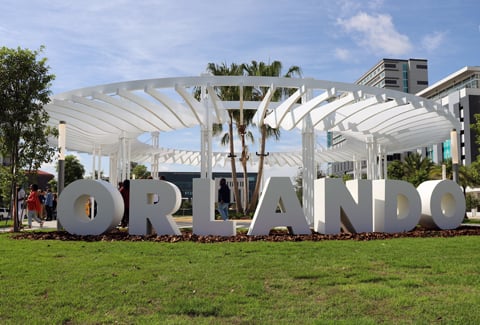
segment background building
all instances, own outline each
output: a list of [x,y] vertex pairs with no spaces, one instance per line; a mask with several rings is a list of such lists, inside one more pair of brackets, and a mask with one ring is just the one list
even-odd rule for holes
[[[476,133],[469,126],[475,123],[475,114],[480,114],[480,66],[476,66],[472,67],[466,66],[427,88],[417,93],[418,96],[424,97],[432,100],[436,100],[449,110],[458,118],[461,123],[461,129],[457,131],[458,138],[460,163],[464,165],[469,165],[476,159],[479,154],[479,146],[476,142]],[[449,158],[451,158],[450,145],[450,140],[444,143],[433,146],[430,150],[433,161],[437,163]]]
[[[384,58],[371,68],[356,81],[356,84],[374,87],[390,89],[414,94],[424,89],[428,86],[428,63],[426,59],[390,59]],[[338,162],[330,164],[329,169],[329,174],[340,176],[353,172],[354,166],[351,160],[346,162]],[[330,132],[328,132],[327,139],[327,146],[329,147],[341,144],[344,139],[341,135]],[[389,161],[402,159],[407,153],[397,153],[386,156]],[[362,162],[362,168],[366,168],[366,162]]]
[[[200,178],[200,172],[159,172],[159,176],[165,176],[166,180],[176,185],[180,189],[183,199],[192,199],[193,195],[193,178]],[[230,172],[213,172],[212,176],[215,182],[216,189],[219,189],[219,182],[221,178],[225,178],[231,191],[231,203],[235,203],[235,199],[233,191],[233,183]],[[257,177],[257,173],[247,173],[248,182],[247,187],[248,185],[249,201],[254,190]],[[240,198],[243,203],[244,184],[243,173],[237,173],[237,181],[239,186]],[[215,195],[217,195],[217,191],[215,191]]]
[[387,59],[385,58],[381,60],[358,79],[355,83],[361,85],[365,85],[374,87],[390,89],[408,93],[415,94],[428,86],[428,64],[426,59],[410,59],[406,60],[402,59]]

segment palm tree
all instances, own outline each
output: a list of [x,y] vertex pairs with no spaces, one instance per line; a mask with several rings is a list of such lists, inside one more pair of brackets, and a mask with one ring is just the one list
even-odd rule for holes
[[[228,124],[229,128],[228,135],[222,136],[222,144],[226,145],[228,143],[230,146],[230,155],[232,170],[232,175],[237,211],[243,212],[241,201],[239,199],[239,194],[236,174],[235,159],[235,154],[233,142],[233,124],[235,124],[242,146],[240,161],[242,166],[244,179],[244,207],[249,211],[253,211],[257,203],[261,181],[263,175],[266,140],[269,137],[273,137],[278,140],[280,135],[280,130],[271,128],[264,124],[259,126],[261,135],[258,171],[255,189],[252,196],[252,203],[248,207],[248,178],[247,163],[249,159],[249,154],[247,140],[253,143],[254,139],[252,133],[247,129],[252,122],[255,111],[249,110],[244,110],[241,106],[239,110],[232,110],[228,112],[229,118]],[[210,62],[207,66],[207,71],[215,75],[242,75],[246,73],[251,76],[281,76],[282,64],[278,61],[273,61],[270,65],[263,62],[252,61],[251,64],[244,64],[238,65],[233,63],[229,66],[224,63],[218,65]],[[225,86],[218,89],[217,95],[223,100],[237,100],[241,102],[244,100],[262,100],[266,94],[268,88],[262,87],[239,87]],[[300,68],[293,65],[283,77],[290,77],[296,75],[301,76],[301,72]],[[274,92],[273,100],[278,100],[285,95],[285,89],[279,89]],[[220,126],[213,129],[217,130],[217,134],[222,131]]]
[[[479,163],[475,162],[468,166],[463,165],[459,166],[458,175],[458,181],[463,190],[464,194],[466,194],[466,187],[473,187],[477,185],[479,181],[477,164]],[[431,178],[436,179],[442,179],[442,165],[436,165],[432,168],[432,172],[430,174]],[[451,159],[446,159],[443,163],[446,167],[446,179],[452,179],[452,163]]]
[[[235,157],[233,125],[235,119],[233,111],[228,111],[228,131],[221,137],[221,145],[229,145],[229,156],[231,163],[232,177],[236,207],[237,212],[242,212],[243,210],[242,204],[239,195],[239,191],[237,177]],[[215,75],[243,75],[243,65],[239,65],[232,63],[229,67],[225,62],[219,65],[212,63],[207,64],[207,71]],[[239,100],[239,96],[238,87],[225,86],[217,90],[218,91],[217,95],[223,100]],[[213,134],[218,135],[223,132],[223,128],[221,124],[215,124],[213,128]]]
[[415,152],[410,154],[406,157],[404,161],[392,162],[388,167],[388,177],[392,179],[398,179],[410,182],[416,187],[423,182],[429,180],[431,175],[432,170],[434,166],[433,162],[428,157],[424,158],[419,153]]
[[434,164],[433,163],[430,158],[426,157],[422,157],[422,155],[416,152],[408,155],[403,162],[404,166],[405,174],[405,180],[411,183],[416,187],[425,181],[429,180],[429,176],[432,168]]
[[[280,136],[280,130],[272,128],[267,125],[262,123],[259,127],[260,137],[260,153],[258,153],[259,159],[256,183],[254,191],[247,212],[255,209],[257,204],[260,190],[261,181],[263,177],[264,165],[264,159],[266,155],[266,142],[267,138],[275,138],[275,140],[279,140]],[[274,61],[269,64],[262,62],[252,61],[250,65],[245,65],[245,69],[250,76],[273,76],[277,77],[281,75],[282,67],[282,63],[279,61]],[[257,87],[251,90],[253,99],[259,101],[263,100],[269,88],[263,87]],[[291,66],[283,77],[301,76],[301,69],[297,66]],[[272,100],[277,101],[285,96],[285,89],[277,89],[272,96]]]

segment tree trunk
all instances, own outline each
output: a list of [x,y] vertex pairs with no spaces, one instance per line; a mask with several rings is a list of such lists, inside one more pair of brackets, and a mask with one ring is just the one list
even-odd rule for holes
[[238,181],[237,180],[236,165],[234,148],[233,135],[233,122],[232,117],[230,114],[229,132],[230,142],[229,140],[230,151],[230,155],[232,174],[232,178],[234,190],[234,194],[236,206],[236,209],[238,213],[243,213],[243,210],[240,198],[239,197]]
[[239,127],[240,131],[242,150],[241,158],[240,158],[243,170],[244,188],[244,207],[247,208],[248,206],[248,182],[247,169],[248,153],[247,147],[245,143],[245,132],[246,126],[244,125],[240,125]]
[[261,138],[259,160],[257,176],[254,192],[253,192],[249,208],[248,208],[247,212],[253,211],[257,208],[256,207],[258,200],[261,183],[263,178],[264,162],[265,155],[266,139],[266,132],[267,130],[265,125],[261,125]]
[[11,154],[11,172],[12,176],[11,193],[11,201],[13,205],[10,210],[11,212],[11,216],[13,219],[13,230],[14,232],[18,232],[20,231],[20,227],[18,219],[17,208],[18,206],[17,201],[18,203],[17,184],[17,167],[16,169],[17,163],[17,158],[16,154],[18,153],[17,146],[14,146],[14,148],[15,154]]

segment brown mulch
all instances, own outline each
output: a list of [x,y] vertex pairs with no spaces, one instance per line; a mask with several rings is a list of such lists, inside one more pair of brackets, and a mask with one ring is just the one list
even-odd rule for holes
[[274,242],[295,241],[345,240],[366,241],[372,240],[414,237],[418,238],[425,237],[480,236],[480,227],[468,226],[462,226],[453,230],[434,230],[424,229],[419,227],[411,231],[399,233],[383,233],[379,232],[357,233],[341,233],[333,235],[326,235],[313,232],[308,235],[290,235],[287,230],[272,230],[269,235],[257,236],[247,236],[246,233],[239,233],[235,236],[205,236],[193,234],[187,230],[182,230],[182,235],[164,235],[160,236],[154,235],[143,236],[129,235],[128,232],[116,229],[110,232],[100,235],[89,235],[83,236],[77,235],[73,235],[63,231],[39,232],[24,232],[17,234],[13,234],[11,238],[18,239],[44,240],[81,241],[91,242],[98,241],[141,241],[164,242],[172,243],[176,242],[189,241],[203,243],[230,242],[241,242],[264,241]]

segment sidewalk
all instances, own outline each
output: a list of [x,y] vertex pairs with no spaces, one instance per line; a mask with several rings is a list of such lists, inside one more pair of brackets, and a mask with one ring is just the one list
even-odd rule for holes
[[[42,229],[57,229],[57,220],[49,221],[44,221],[43,228],[36,222],[32,222],[32,228],[27,228],[27,224],[26,219],[23,223],[24,229],[23,227],[22,231],[36,231]],[[174,220],[179,228],[192,228],[193,224],[192,220],[192,216],[184,216],[180,217],[173,217]],[[245,220],[241,220],[235,219],[236,223],[236,228],[246,228],[250,227],[251,221],[250,219]],[[12,230],[12,227],[0,227],[0,232],[8,232]],[[217,222],[223,222],[222,220]]]
[[[32,222],[32,228],[27,228],[28,224],[25,220],[23,223],[23,231],[33,231],[43,229],[57,229],[57,221],[55,220],[53,221],[44,221],[43,228],[41,228],[39,224],[36,222]],[[14,228],[12,227],[0,227],[0,233],[3,232],[9,232]],[[0,223],[4,222],[6,221],[0,221]]]

